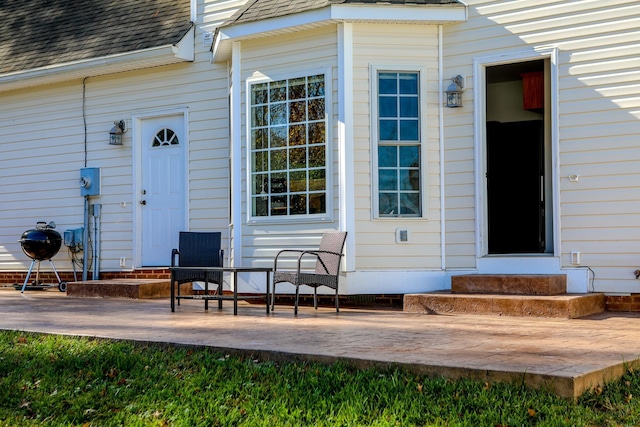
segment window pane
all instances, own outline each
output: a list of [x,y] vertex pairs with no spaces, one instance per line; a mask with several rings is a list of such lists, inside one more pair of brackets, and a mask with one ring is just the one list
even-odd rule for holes
[[281,149],[277,150],[272,150],[270,153],[270,158],[271,162],[270,166],[270,170],[282,170],[286,169],[287,164],[286,153],[286,149]]
[[252,198],[253,202],[253,210],[252,214],[255,216],[267,216],[268,214],[268,198],[266,197],[254,197]]
[[399,92],[402,94],[418,94],[418,73],[400,73],[399,76]]
[[278,103],[276,104],[272,104],[270,108],[270,125],[281,125],[286,124],[286,103]]
[[379,170],[379,190],[381,191],[385,190],[389,190],[393,191],[398,189],[397,175],[397,171],[394,169],[390,170]]
[[320,122],[316,123],[309,123],[309,144],[314,144],[325,143],[325,122]]
[[324,75],[317,75],[315,76],[310,76],[308,79],[308,97],[325,97],[325,92]]
[[251,127],[267,126],[267,121],[268,107],[266,106],[251,107]]
[[252,177],[253,194],[266,194],[268,187],[268,174],[257,174]]
[[384,97],[380,96],[379,99],[379,117],[390,117],[394,118],[398,116],[397,105],[397,97]]
[[402,193],[400,196],[400,215],[420,215],[420,200],[419,193]]
[[290,196],[290,215],[302,215],[307,213],[307,198],[306,194],[298,194]]
[[307,158],[306,153],[306,147],[300,148],[294,148],[289,150],[289,169],[295,169],[306,168],[306,162]]
[[379,167],[397,167],[397,152],[398,146],[378,146],[378,161]]
[[380,140],[385,141],[394,141],[398,139],[397,120],[380,120]]
[[271,184],[270,193],[283,193],[287,191],[286,173],[275,173],[271,175]]
[[378,77],[379,86],[378,91],[379,94],[397,94],[397,73],[380,73]]
[[315,193],[309,195],[309,214],[319,214],[326,213],[326,195],[323,193]]
[[419,190],[420,184],[419,170],[414,169],[410,170],[400,170],[400,190]]
[[325,166],[325,145],[318,145],[314,146],[309,146],[309,167],[320,167]]
[[412,146],[400,146],[400,167],[420,167],[420,150],[418,145]]
[[289,189],[290,192],[302,192],[307,191],[307,185],[306,171],[296,171],[296,172],[290,172]]
[[315,99],[309,100],[309,112],[308,110],[309,115],[308,120],[321,120],[325,118],[325,106],[324,99]]
[[270,130],[270,148],[279,147],[283,147],[287,145],[287,126],[281,126],[279,127],[272,127]]
[[268,140],[266,137],[265,133],[265,129],[256,129],[252,130],[252,148],[255,149],[263,149],[268,147]]
[[309,190],[314,191],[326,190],[325,169],[319,170],[313,170],[309,171]]
[[252,171],[257,172],[268,171],[268,156],[266,151],[260,151],[254,153],[253,162],[253,167]]
[[306,101],[296,101],[289,103],[289,122],[294,123],[301,122],[307,120],[306,115]]
[[418,118],[418,97],[400,97],[400,117],[407,118]]
[[287,196],[285,195],[283,196],[271,196],[271,216],[280,215],[287,215]]
[[267,83],[257,84],[252,86],[251,91],[251,105],[259,104],[263,104],[267,102],[267,87],[268,87]]
[[303,145],[307,143],[306,138],[306,125],[292,125],[289,129],[289,145],[292,146]]
[[290,80],[289,95],[289,99],[300,99],[306,97],[306,78],[298,78]]
[[405,141],[417,141],[419,137],[419,133],[418,131],[419,127],[418,124],[419,124],[418,120],[400,120],[400,140]]
[[270,88],[269,93],[269,100],[272,104],[273,102],[286,101],[286,80],[279,81],[270,83],[269,88]]
[[398,215],[398,208],[397,193],[379,193],[379,215]]

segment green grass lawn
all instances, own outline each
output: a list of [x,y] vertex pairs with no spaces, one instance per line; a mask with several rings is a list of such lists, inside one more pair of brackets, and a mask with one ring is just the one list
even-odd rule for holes
[[542,391],[532,390],[517,384],[489,384],[473,381],[423,377],[400,370],[358,370],[342,364],[282,363],[230,356],[204,348],[147,345],[81,338],[74,338],[0,330],[0,426],[50,425],[55,426],[311,426],[632,426],[640,424],[640,375],[630,371],[622,379],[573,402]]

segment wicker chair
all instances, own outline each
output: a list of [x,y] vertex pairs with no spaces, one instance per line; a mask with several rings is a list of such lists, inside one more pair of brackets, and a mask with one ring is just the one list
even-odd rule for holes
[[[179,237],[179,249],[173,249],[171,256],[171,267],[223,267],[223,261],[224,253],[221,247],[221,232],[180,232]],[[213,283],[218,285],[217,292],[221,294],[222,290],[223,276],[222,272],[209,272],[208,274],[203,270],[178,270],[174,271],[174,280],[178,287],[177,296],[180,297],[180,285],[184,283],[189,283],[197,281],[202,282]],[[177,299],[179,305],[181,299]],[[179,261],[176,263],[176,256]]]
[[[320,245],[319,250],[281,250],[276,256],[274,262],[272,309],[275,307],[275,292],[277,283],[286,282],[293,284],[296,288],[296,292],[294,308],[294,314],[298,313],[299,291],[299,287],[304,285],[309,286],[314,288],[314,308],[317,309],[317,288],[320,286],[326,286],[335,290],[335,300],[336,312],[339,312],[338,291],[338,286],[340,267],[343,249],[346,240],[347,232],[328,232],[323,234]],[[297,254],[297,266],[296,270],[279,270],[278,265],[281,255],[292,254]],[[308,257],[312,257],[316,259],[315,271],[311,272],[301,271],[301,262]]]

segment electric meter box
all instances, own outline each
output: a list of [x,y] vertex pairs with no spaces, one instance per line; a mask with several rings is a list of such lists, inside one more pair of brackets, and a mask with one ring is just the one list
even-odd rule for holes
[[88,168],[82,168],[80,175],[80,180],[81,196],[100,196],[100,168],[94,167]]
[[64,245],[68,247],[81,247],[83,239],[83,231],[84,231],[83,227],[74,229],[66,230],[63,237],[64,239]]

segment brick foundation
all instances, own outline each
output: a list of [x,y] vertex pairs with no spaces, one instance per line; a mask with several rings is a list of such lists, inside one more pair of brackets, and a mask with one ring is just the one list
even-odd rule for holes
[[[385,307],[397,309],[402,309],[403,303],[403,294],[380,294],[376,295],[339,295],[340,306],[349,307]],[[170,279],[170,269],[162,268],[156,269],[141,269],[132,271],[100,272],[100,280],[127,279]],[[0,272],[0,286],[10,286],[14,284],[23,284],[27,272]],[[43,283],[57,283],[57,279],[50,267],[43,264],[39,280]],[[323,306],[334,306],[334,295],[318,295],[319,304]],[[58,270],[61,280],[65,282],[75,282],[73,271],[62,271]],[[285,304],[289,303],[293,304],[294,295],[283,294],[278,296],[278,303]],[[313,295],[300,295],[300,305],[313,305]],[[82,279],[82,271],[76,273],[78,282]],[[31,280],[35,279],[35,272],[32,272]],[[92,272],[87,275],[92,278]]]
[[[102,272],[99,278],[103,280],[120,279],[170,279],[170,273],[168,269],[143,269],[139,270],[120,272]],[[26,277],[27,272],[0,272],[0,286],[5,285],[22,284]],[[53,271],[49,266],[42,264],[40,275],[40,281],[44,283],[58,283]],[[63,282],[72,282],[76,281],[72,271],[62,271],[58,270],[58,274]],[[76,273],[78,281],[82,280],[82,271]],[[30,281],[35,280],[35,268],[31,275]],[[92,278],[92,272],[89,272],[88,277]]]
[[632,294],[627,296],[605,296],[605,308],[607,311],[622,312],[640,312],[640,294]]

